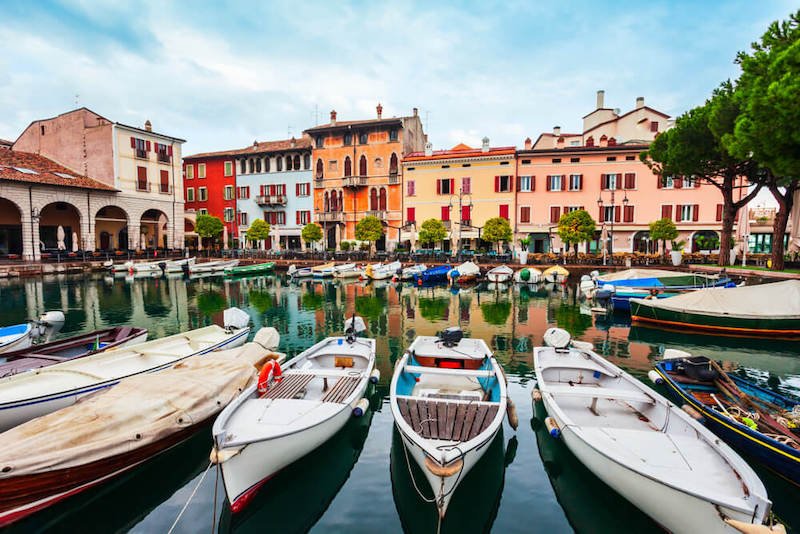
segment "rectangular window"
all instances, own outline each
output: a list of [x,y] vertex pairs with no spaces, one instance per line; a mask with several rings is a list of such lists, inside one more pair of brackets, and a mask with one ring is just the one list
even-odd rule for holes
[[518,191],[523,192],[528,192],[532,191],[531,186],[531,176],[519,176],[519,184]]
[[530,223],[530,218],[531,210],[530,206],[522,206],[521,208],[520,206],[520,211],[519,222],[522,223]]
[[687,177],[682,179],[682,187],[685,188],[691,188],[696,187],[697,182],[696,178],[691,177]]
[[396,129],[391,129],[389,133],[389,142],[393,142],[398,140],[398,130]]
[[550,222],[553,223],[558,223],[560,218],[560,207],[556,206],[552,206],[550,209]]
[[237,188],[237,195],[239,199],[246,199],[250,198],[250,187],[248,186],[241,186]]
[[668,176],[663,179],[662,187],[666,189],[673,189],[675,186],[675,180],[673,176]]
[[154,143],[154,148],[157,155],[157,161],[164,163],[170,163],[172,154],[172,147],[165,144],[159,143]]
[[676,209],[676,217],[677,221],[698,221],[699,209],[699,205],[679,205]]
[[194,177],[194,165],[189,163],[186,167],[186,179],[193,179]]
[[634,206],[630,205],[625,205],[624,208],[623,218],[623,222],[633,222],[634,220]]
[[620,206],[603,206],[603,212],[602,221],[606,221],[611,222],[609,221],[615,220],[615,211],[617,211]]
[[168,170],[160,170],[160,193],[170,194],[169,174]]
[[406,222],[414,222],[416,221],[415,214],[415,208],[413,207],[407,207],[406,220]]
[[495,192],[512,192],[512,176],[506,176],[495,176]]
[[499,216],[504,219],[509,220],[509,205],[507,204],[501,204],[499,207]]
[[195,192],[194,188],[187,188],[186,191],[186,202],[194,202],[195,198]]
[[462,177],[461,182],[461,190],[463,194],[471,194],[471,178],[469,177]]
[[461,221],[466,224],[470,224],[471,222],[471,207],[468,205],[461,207]]
[[359,144],[367,144],[368,140],[368,134],[366,133],[360,133],[359,136]]
[[625,161],[635,161],[636,157],[632,155],[627,155],[625,159],[627,160]]
[[131,137],[131,147],[134,148],[135,156],[138,158],[147,159],[148,157],[149,146],[150,142],[142,139]]
[[316,140],[316,148],[319,149],[323,148],[324,144],[324,140],[323,136],[317,136],[315,142]]
[[202,164],[198,164],[198,178],[206,178],[206,164],[200,163]]
[[524,165],[528,165],[531,164],[531,160],[529,159],[524,159],[520,162]]
[[311,212],[307,210],[301,210],[296,212],[296,223],[300,225],[305,225],[311,222]]
[[608,156],[607,159],[608,162],[611,162],[616,161],[616,156]]
[[672,219],[672,206],[670,205],[662,205],[661,215],[661,219],[662,218]]
[[223,196],[224,200],[233,200],[233,186],[227,185],[229,186],[225,186],[223,192]]
[[208,214],[208,210],[205,208],[201,208],[198,210],[198,214],[202,215],[206,215]]
[[306,183],[300,183],[296,184],[296,196],[310,196],[311,186],[310,182]]
[[205,187],[202,187],[198,188],[198,200],[201,201],[206,201],[207,199],[207,188]]
[[722,204],[717,204],[716,207],[716,216],[715,220],[718,221],[722,221],[723,215],[723,211],[724,205]]
[[229,222],[233,221],[234,216],[234,212],[233,208],[224,208],[223,217],[224,215],[224,220],[225,222]]
[[407,181],[407,196],[415,196],[415,182],[414,180],[411,180]]
[[450,221],[450,207],[448,206],[442,206],[441,209],[441,220],[444,222]]
[[147,167],[137,166],[137,191],[149,191],[149,186],[147,176]]
[[233,162],[231,161],[228,161],[224,162],[224,175],[225,177],[229,177],[233,175]]
[[614,190],[618,189],[618,174],[601,174],[601,190]]
[[624,173],[624,189],[636,189],[636,173]]
[[449,195],[454,193],[454,179],[450,178],[446,179],[437,179],[437,194],[442,195]]
[[564,209],[563,213],[571,213],[569,212],[577,211],[583,209],[583,207],[581,206],[566,206],[562,209]]
[[352,144],[352,133],[345,133],[343,137],[343,143],[346,147]]
[[659,130],[659,123],[656,121],[651,121],[650,126],[650,131],[653,132],[658,132]]
[[248,213],[245,212],[241,212],[237,215],[239,215],[239,224],[242,226],[247,226],[248,224]]
[[582,190],[582,186],[583,182],[581,174],[571,174],[569,180],[569,191],[578,191]]
[[570,160],[571,163],[578,163],[580,162],[580,158],[578,157],[572,157]]
[[561,175],[551,175],[547,177],[547,191],[559,191],[564,190],[563,188],[564,184]]
[[561,158],[554,158],[551,160],[553,164],[557,163],[561,163]]

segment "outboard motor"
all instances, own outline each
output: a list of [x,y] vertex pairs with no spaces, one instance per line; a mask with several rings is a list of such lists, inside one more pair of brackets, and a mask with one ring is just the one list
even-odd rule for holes
[[358,316],[354,313],[353,316],[345,321],[345,336],[348,343],[353,343],[359,333],[366,331],[366,327],[365,323],[362,318]]
[[190,274],[190,267],[188,263],[188,262],[181,264],[181,268],[184,275],[188,277]]
[[609,284],[605,284],[600,288],[595,291],[595,298],[599,304],[605,307],[609,306],[611,302],[611,299],[615,293],[615,286]]
[[591,277],[587,275],[583,275],[580,280],[579,286],[582,293],[588,297],[590,297],[592,292],[596,287],[595,283]]
[[61,329],[65,322],[65,314],[61,311],[49,311],[41,315],[38,320],[35,321],[33,332],[33,338],[36,339],[43,337],[45,342],[49,342]]
[[551,327],[544,332],[543,339],[544,343],[549,346],[558,349],[566,349],[570,344],[571,340],[571,336],[569,332],[560,328]]
[[453,326],[454,327],[449,327],[440,332],[438,336],[439,340],[441,340],[446,347],[453,347],[458,345],[463,338],[463,331],[459,327]]
[[163,261],[158,263],[158,265],[161,271],[162,276],[165,276],[166,274],[166,269],[167,265],[166,262]]

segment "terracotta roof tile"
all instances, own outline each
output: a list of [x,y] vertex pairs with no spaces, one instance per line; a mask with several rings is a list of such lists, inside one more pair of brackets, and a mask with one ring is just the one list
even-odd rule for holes
[[117,191],[115,188],[88,177],[80,175],[66,168],[51,160],[36,154],[14,150],[0,150],[0,180],[6,180],[20,182],[73,187],[109,191]]
[[304,131],[308,133],[328,130],[346,127],[349,126],[372,126],[387,125],[401,123],[403,119],[410,118],[408,117],[391,117],[393,118],[370,119],[366,120],[344,121],[337,121],[334,123],[329,123],[315,126]]
[[184,157],[184,160],[200,159],[218,157],[243,155],[294,150],[305,149],[311,148],[312,142],[309,137],[304,136],[297,139],[289,139],[274,141],[258,142],[253,145],[240,149],[234,149],[223,151],[200,153]]
[[488,152],[484,152],[479,148],[475,149],[463,144],[460,144],[452,149],[444,150],[436,150],[429,156],[422,152],[417,152],[411,153],[404,157],[404,161],[418,161],[480,157],[484,156],[513,155],[516,153],[516,147],[511,146],[490,148]]

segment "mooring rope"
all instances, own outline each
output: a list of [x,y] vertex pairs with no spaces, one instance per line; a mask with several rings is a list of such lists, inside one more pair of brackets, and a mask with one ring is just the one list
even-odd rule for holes
[[200,479],[193,490],[186,502],[168,531],[168,534],[172,534],[175,528],[191,502],[204,479],[209,469],[214,465],[213,462],[209,462],[208,466],[203,473]]

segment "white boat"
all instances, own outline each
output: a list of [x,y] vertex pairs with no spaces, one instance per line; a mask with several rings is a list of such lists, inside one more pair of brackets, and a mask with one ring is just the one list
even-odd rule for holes
[[350,279],[359,278],[363,276],[365,272],[364,269],[358,268],[354,268],[347,270],[337,270],[333,273],[334,278],[345,279]]
[[250,331],[248,326],[249,316],[238,308],[225,309],[225,328],[213,325],[124,348],[120,347],[75,360],[67,361],[31,371],[0,378],[0,432],[34,418],[73,404],[80,398],[88,394],[116,384],[123,378],[161,370],[191,356],[203,354],[219,349],[237,347],[245,342]]
[[196,258],[192,257],[190,258],[175,260],[159,260],[148,262],[138,262],[140,263],[128,262],[124,265],[129,265],[129,271],[135,274],[148,273],[155,273],[159,274],[168,273],[176,273],[183,272],[184,265],[191,266],[195,264]]
[[457,266],[456,266],[447,274],[452,283],[467,284],[476,282],[480,274],[480,269],[478,265],[470,261],[467,261]]
[[293,263],[287,270],[287,274],[292,278],[301,278],[310,277],[313,275],[312,268],[306,267],[298,269]]
[[569,271],[563,267],[557,265],[547,268],[542,274],[542,276],[545,281],[551,283],[565,283],[569,275]]
[[671,403],[639,381],[584,346],[570,346],[569,333],[552,327],[545,334],[545,341],[552,345],[534,348],[534,366],[541,398],[550,417],[546,422],[552,436],[561,436],[572,453],[602,480],[670,532],[683,533],[737,533],[724,519],[760,525],[768,518],[771,506],[762,482],[744,460],[686,412]]
[[336,269],[336,265],[335,262],[330,262],[325,264],[313,266],[311,269],[312,273],[312,276],[317,278],[332,277]]
[[487,279],[489,282],[500,283],[508,282],[513,277],[514,271],[509,267],[505,265],[501,265],[492,269],[487,272]]
[[201,263],[189,264],[189,272],[191,275],[200,274],[215,273],[222,274],[225,269],[229,269],[238,266],[239,262],[238,258],[233,260],[223,260]]
[[514,282],[522,284],[536,284],[542,281],[542,273],[539,269],[530,267],[526,267],[519,270],[514,273]]
[[50,311],[43,314],[36,320],[31,320],[20,324],[0,327],[0,354],[29,348],[37,341],[43,338],[47,341],[60,330],[66,320],[62,311]]
[[366,276],[373,280],[383,280],[391,278],[402,268],[402,264],[398,261],[397,261],[386,264],[374,264],[368,265],[365,271]]
[[414,275],[422,272],[428,269],[425,264],[416,264],[411,266],[403,268],[400,275],[400,279],[404,281],[409,281],[414,279]]
[[357,269],[357,265],[354,263],[345,263],[347,264],[342,264],[334,266],[334,275],[337,273],[350,271],[355,270]]
[[369,405],[364,396],[374,368],[376,344],[374,339],[357,338],[353,330],[348,328],[348,336],[326,338],[295,357],[281,370],[279,366],[260,374],[259,380],[223,410],[213,425],[214,449],[210,458],[220,466],[225,488],[233,513],[243,509],[263,483],[282,469],[313,451],[339,431],[353,415],[363,415]]
[[[508,405],[505,376],[483,339],[463,338],[459,329],[450,327],[438,336],[418,336],[396,364],[390,388],[390,404],[395,423],[403,442],[407,463],[412,458],[419,466],[432,490],[440,519],[444,517],[451,499],[458,485],[480,459],[501,427]],[[418,487],[425,482],[413,482]]]

